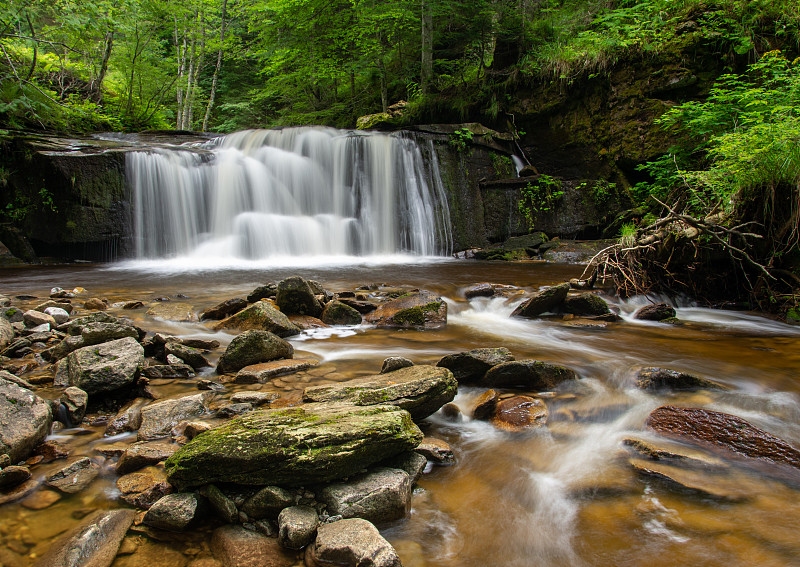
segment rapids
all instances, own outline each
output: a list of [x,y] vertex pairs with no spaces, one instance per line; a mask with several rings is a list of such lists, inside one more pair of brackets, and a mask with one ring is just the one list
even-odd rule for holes
[[[625,319],[604,329],[577,327],[559,319],[524,320],[507,317],[522,297],[512,294],[509,299],[463,298],[464,287],[485,281],[533,290],[578,276],[581,266],[534,263],[514,264],[448,260],[408,261],[385,264],[361,262],[335,266],[278,268],[267,262],[214,270],[182,270],[168,262],[10,269],[0,273],[0,291],[10,296],[29,294],[44,298],[53,286],[86,288],[90,297],[106,297],[111,302],[139,299],[149,306],[161,295],[193,306],[195,313],[226,298],[246,295],[258,285],[296,274],[319,281],[334,292],[376,282],[394,286],[423,287],[448,298],[448,327],[437,331],[388,331],[361,325],[306,333],[291,340],[298,356],[313,356],[322,361],[317,369],[254,386],[230,385],[229,390],[254,388],[277,392],[290,402],[308,385],[376,373],[387,356],[403,355],[418,363],[434,364],[444,355],[479,347],[506,346],[519,359],[532,358],[567,365],[583,378],[577,386],[562,388],[546,399],[551,414],[546,428],[514,436],[479,421],[448,422],[437,413],[425,422],[425,433],[449,441],[457,455],[456,465],[429,469],[415,490],[410,516],[381,530],[396,547],[405,567],[509,566],[667,566],[797,565],[800,554],[800,479],[793,483],[733,467],[729,479],[749,495],[744,500],[728,501],[703,496],[633,472],[621,442],[627,437],[654,438],[643,426],[647,414],[662,403],[704,407],[734,414],[800,447],[800,330],[755,314],[711,310],[688,304],[676,306],[682,326],[638,322],[629,316],[647,298],[615,303]],[[91,488],[38,511],[21,502],[0,506],[0,565],[27,565],[90,509],[118,507],[114,472],[107,468]],[[185,566],[209,555],[206,532],[152,538],[144,531],[131,531],[127,553],[116,558],[114,567]],[[633,375],[642,366],[662,366],[715,378],[733,388],[727,392],[647,393],[634,388]],[[133,318],[143,328],[189,337],[217,338],[226,344],[234,335],[215,333],[199,322],[173,322],[148,316],[145,309],[112,313]],[[74,453],[99,459],[95,448],[111,442],[132,442],[130,437],[102,439],[103,426],[85,426],[56,433]],[[157,383],[152,386],[160,396],[187,395],[197,391],[192,380]],[[455,402],[465,413],[481,389],[461,388]],[[33,470],[41,477],[58,462]],[[15,300],[15,304],[34,305],[40,300]],[[45,389],[43,395],[56,398],[57,391]]]

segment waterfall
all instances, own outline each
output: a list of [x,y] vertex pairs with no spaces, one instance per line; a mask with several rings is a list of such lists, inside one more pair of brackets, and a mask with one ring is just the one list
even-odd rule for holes
[[244,131],[216,139],[201,146],[131,152],[127,156],[127,179],[133,195],[135,248],[138,259],[170,258],[175,257],[262,259],[292,256],[376,256],[400,254],[431,256],[451,253],[450,221],[446,196],[432,142],[425,161],[418,142],[408,135],[353,132],[324,128],[303,127],[280,130]]

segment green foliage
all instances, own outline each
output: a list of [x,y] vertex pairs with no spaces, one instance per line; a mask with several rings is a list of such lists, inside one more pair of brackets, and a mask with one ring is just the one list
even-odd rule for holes
[[58,212],[52,193],[45,188],[41,188],[38,192],[38,199],[32,199],[23,195],[17,194],[12,202],[7,203],[4,209],[0,209],[0,220],[10,221],[16,224],[22,223],[33,212],[39,212],[46,210],[54,213]]
[[549,213],[560,200],[564,194],[562,183],[558,178],[546,175],[540,175],[535,181],[529,182],[521,191],[521,196],[518,202],[518,210],[525,220],[530,230],[534,230],[536,220],[539,215]]
[[515,168],[512,159],[508,156],[497,153],[491,153],[490,157],[495,174],[499,177],[512,177],[515,173]]
[[472,141],[474,136],[470,130],[466,128],[462,128],[454,131],[450,136],[449,144],[455,147],[460,152],[465,150]]
[[662,199],[677,191],[686,196],[691,212],[706,211],[719,207],[729,212],[742,202],[761,198],[765,192],[773,192],[780,186],[797,187],[800,182],[800,61],[791,63],[778,51],[767,53],[743,75],[726,75],[720,78],[704,102],[690,101],[674,108],[665,114],[660,122],[664,127],[691,134],[684,143],[670,154],[647,164],[643,167],[655,180],[640,187]]
[[632,246],[635,244],[637,233],[637,226],[633,223],[626,223],[621,226],[620,232],[620,243],[623,247],[627,248]]

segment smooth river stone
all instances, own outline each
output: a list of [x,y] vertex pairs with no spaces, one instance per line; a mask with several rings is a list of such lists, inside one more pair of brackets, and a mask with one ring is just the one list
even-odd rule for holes
[[307,404],[303,406],[281,409],[253,411],[197,436],[166,461],[165,466],[170,483],[182,489],[209,483],[225,482],[252,485],[297,486],[322,483],[349,476],[372,464],[416,447],[424,437],[407,412],[393,406],[367,406]]

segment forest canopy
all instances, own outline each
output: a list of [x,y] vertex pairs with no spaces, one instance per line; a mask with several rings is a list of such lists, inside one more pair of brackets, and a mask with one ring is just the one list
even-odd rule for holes
[[315,123],[352,128],[358,116],[386,111],[394,102],[407,101],[407,120],[431,120],[442,107],[454,110],[461,118],[494,122],[510,107],[515,87],[535,81],[570,81],[602,73],[620,60],[677,50],[688,31],[718,45],[721,55],[745,56],[752,62],[775,47],[775,39],[796,49],[800,39],[800,8],[779,0],[738,1],[656,0],[649,1],[437,0],[190,0],[10,0],[0,5],[0,127],[51,129],[70,131],[177,129],[227,132],[243,128]]

